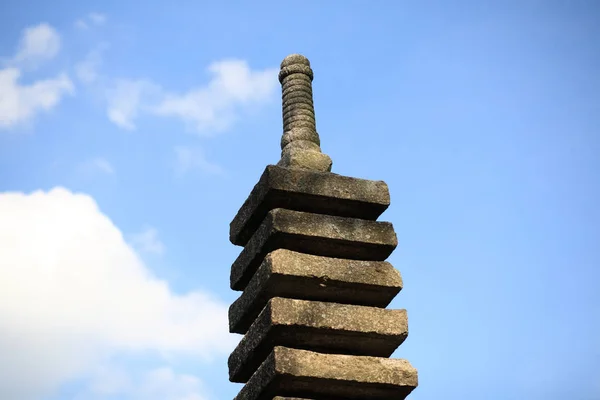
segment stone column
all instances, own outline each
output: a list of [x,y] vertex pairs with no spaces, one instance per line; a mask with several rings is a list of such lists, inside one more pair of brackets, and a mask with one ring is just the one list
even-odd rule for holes
[[319,136],[316,130],[316,125],[312,89],[313,72],[307,58],[298,54],[294,54],[285,58],[281,64],[281,69],[279,75],[279,80],[282,85],[282,110],[284,131],[281,142],[282,154],[278,165],[327,172],[331,170],[332,162],[329,156],[321,152]]
[[284,134],[282,140],[282,158],[278,165],[269,165],[230,225],[230,242],[244,247],[231,268],[231,289],[243,292],[229,309],[230,332],[245,334],[228,360],[230,381],[245,383],[235,400],[265,400],[291,398],[318,399],[404,399],[417,385],[417,371],[405,360],[388,358],[408,336],[407,310],[385,309],[403,286],[400,274],[386,259],[398,245],[392,223],[376,221],[391,203],[386,183],[342,176],[330,172],[331,160],[321,152],[315,125],[311,86],[312,74],[308,60],[298,54],[284,59],[279,77],[283,87]]

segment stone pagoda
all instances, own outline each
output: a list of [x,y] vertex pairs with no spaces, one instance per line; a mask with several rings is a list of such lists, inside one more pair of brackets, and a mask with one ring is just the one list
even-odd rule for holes
[[321,149],[315,121],[312,91],[313,72],[305,56],[294,54],[283,59],[279,76],[282,87],[284,133],[281,142],[282,154],[279,163],[267,167],[230,225],[230,242],[244,247],[231,267],[230,284],[232,289],[243,293],[229,308],[229,331],[245,335],[228,359],[230,381],[245,383],[235,400],[310,399],[404,399],[417,385],[417,371],[405,360],[388,358],[408,336],[407,310],[385,309],[402,288],[402,280],[398,271],[386,260],[398,244],[392,223],[376,221],[390,204],[389,190],[385,182],[352,178],[331,173],[332,160]]

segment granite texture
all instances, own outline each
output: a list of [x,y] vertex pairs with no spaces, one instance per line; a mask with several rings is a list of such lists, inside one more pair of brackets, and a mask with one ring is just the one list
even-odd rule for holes
[[330,173],[324,173],[307,170],[282,167],[271,165],[266,167],[260,179],[230,224],[230,241],[236,245],[244,246],[264,219],[269,211],[276,208],[282,208],[299,211],[371,220],[376,220],[388,207],[390,203],[389,189],[385,182],[353,178]]
[[325,353],[357,355],[380,357],[389,357],[408,336],[408,326],[406,310],[395,310],[361,306],[280,298],[272,298],[228,359],[230,380],[234,382],[246,382],[273,349],[278,346],[317,351]]
[[272,400],[313,400],[311,399],[304,399],[300,398],[284,397],[276,396],[275,398],[274,396]]
[[397,245],[397,240],[392,223],[331,216],[281,209],[274,209],[269,212],[264,220],[231,267],[230,283],[232,290],[243,290],[269,252],[282,248],[309,254],[331,257],[360,260],[383,261],[393,252]]
[[312,400],[310,399],[295,398],[289,397],[284,397],[276,396],[275,398],[274,396],[272,400]]
[[336,400],[348,399],[359,400],[404,400],[418,384],[417,371],[407,360],[345,355],[333,355],[276,346],[273,351],[235,398],[235,400],[271,400],[274,396]]
[[278,165],[301,169],[313,170],[325,172],[331,171],[332,164],[331,157],[321,152],[319,136],[316,130],[316,122],[314,108],[312,87],[313,73],[308,58],[298,54],[294,54],[285,58],[281,64],[279,79],[282,86],[282,94],[283,134],[281,143],[282,153]]
[[403,284],[400,273],[387,261],[369,261],[353,260],[316,256],[280,249],[268,254],[240,297],[229,307],[229,320],[230,332],[244,334],[270,298],[279,297],[360,305],[385,308],[400,291]]

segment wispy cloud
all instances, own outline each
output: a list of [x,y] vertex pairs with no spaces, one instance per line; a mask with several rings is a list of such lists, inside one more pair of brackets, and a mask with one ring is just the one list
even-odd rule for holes
[[123,399],[140,400],[204,400],[203,388],[199,379],[190,375],[177,373],[169,365],[136,373],[121,368],[117,365],[105,365],[95,371],[87,388],[76,395],[74,400],[100,400],[116,396]]
[[27,28],[23,31],[16,54],[12,59],[10,63],[14,65],[29,67],[36,67],[43,62],[52,59],[59,53],[61,46],[61,42],[60,35],[53,27],[46,23],[41,24]]
[[192,170],[199,170],[204,173],[215,175],[223,174],[224,170],[218,165],[207,160],[204,152],[200,147],[182,146],[176,146],[174,150],[175,152],[175,163],[176,174],[180,176]]
[[106,159],[102,158],[97,158],[93,160],[92,161],[92,165],[93,165],[101,171],[106,173],[109,174],[114,174],[115,171],[113,167]]
[[64,96],[74,94],[76,88],[67,74],[62,73],[55,77],[36,81],[30,84],[24,85],[19,82],[22,75],[22,68],[37,67],[43,62],[51,59],[57,55],[60,49],[60,37],[54,28],[44,23],[27,28],[23,31],[16,54],[7,61],[8,66],[0,70],[0,129],[6,129],[29,122],[40,112],[50,110],[57,106]]
[[172,93],[156,84],[146,81],[119,80],[112,89],[108,101],[108,115],[111,121],[123,128],[129,130],[135,129],[135,121],[142,114],[177,119],[185,123],[191,130],[202,134],[218,132],[229,128],[245,110],[265,103],[272,99],[277,85],[277,69],[251,70],[246,61],[238,60],[228,60],[213,63],[207,69],[212,78],[206,85],[194,88],[184,93]]
[[94,12],[93,12],[88,15],[89,20],[95,24],[96,25],[102,25],[106,22],[107,18],[105,14]]
[[79,168],[81,172],[88,174],[95,174],[99,172],[103,174],[111,175],[115,173],[115,169],[111,163],[106,159],[102,157],[95,157],[81,164]]
[[95,48],[87,53],[86,57],[80,62],[75,65],[75,72],[78,79],[85,84],[91,84],[97,81],[99,74],[99,68],[101,67],[103,60],[103,54],[109,47],[108,43],[103,42]]
[[[223,131],[229,128],[246,112],[269,102],[275,93],[277,85],[277,68],[251,69],[245,60],[224,60],[212,63],[207,68],[209,79],[205,84],[182,92],[175,92],[147,79],[114,79],[108,76],[102,76],[100,69],[104,54],[109,47],[108,43],[104,42],[86,54],[85,58],[73,66],[78,81],[86,85],[96,84],[96,89],[100,89],[105,94],[107,102],[107,115],[110,121],[125,130],[135,130],[139,118],[144,116],[168,118],[180,121],[190,130],[200,134],[208,135]],[[54,58],[61,48],[60,36],[50,24],[43,23],[24,30],[16,55],[11,59],[13,64],[39,65],[42,61]],[[54,86],[52,107],[56,105],[64,93],[74,93],[74,86],[64,73],[58,81],[60,85]],[[106,14],[90,13],[76,22],[77,26],[84,29],[105,24],[107,19]],[[17,69],[4,75],[4,82],[10,82],[12,91],[5,91],[4,100],[11,96],[11,100],[20,98],[16,82],[21,70]],[[26,107],[19,105],[20,115],[33,115],[34,106]],[[8,109],[9,105],[4,104],[4,108]]]
[[12,68],[0,69],[0,129],[6,129],[30,121],[41,111],[48,111],[57,106],[65,95],[72,95],[75,90],[73,83],[67,75],[63,73],[54,78],[37,81],[29,85],[23,85],[19,83],[21,73],[18,69]]
[[131,235],[131,242],[135,248],[142,252],[160,255],[164,254],[165,250],[165,246],[160,240],[158,236],[158,231],[154,227],[146,226],[142,231]]
[[107,98],[108,102],[107,115],[109,120],[121,128],[127,130],[134,130],[136,127],[135,122],[140,112],[147,109],[147,101],[160,92],[160,88],[148,81],[142,80],[132,81],[134,80],[117,80],[107,92]]
[[84,17],[80,18],[75,21],[75,27],[83,30],[88,29],[93,26],[101,26],[105,24],[107,20],[106,14],[96,12],[92,12]]

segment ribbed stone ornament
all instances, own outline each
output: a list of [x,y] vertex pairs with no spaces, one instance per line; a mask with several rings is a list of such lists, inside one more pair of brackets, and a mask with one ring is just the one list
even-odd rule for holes
[[228,360],[230,381],[244,384],[235,400],[312,400],[371,399],[386,400],[406,398],[418,384],[417,371],[407,360],[388,358],[408,338],[408,319],[406,310],[386,308],[402,289],[403,282],[399,272],[386,260],[398,244],[392,223],[377,220],[390,204],[389,190],[385,182],[348,177],[331,173],[331,159],[321,151],[316,125],[312,91],[313,72],[309,61],[303,55],[293,54],[283,60],[279,77],[282,88],[283,135],[281,141],[281,159],[277,164],[268,166],[230,224],[230,242],[244,247],[231,266],[230,287],[242,293],[229,309],[229,330],[244,336]]
[[282,96],[283,134],[281,141],[281,159],[277,165],[288,167],[326,172],[331,171],[332,163],[330,157],[321,152],[319,135],[317,134],[312,87],[313,73],[308,58],[298,54],[294,54],[285,58],[281,64],[281,69],[279,73],[279,80],[282,86]]

